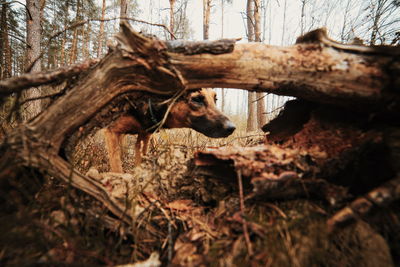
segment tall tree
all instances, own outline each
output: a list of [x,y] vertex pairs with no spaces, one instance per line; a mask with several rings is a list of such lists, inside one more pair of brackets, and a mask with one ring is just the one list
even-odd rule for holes
[[[67,43],[67,31],[64,31],[61,44],[61,50],[60,61],[61,65],[65,65],[67,62],[67,56],[66,52],[65,47]],[[63,25],[66,29],[69,23],[69,13],[70,1],[65,1],[63,5],[62,4],[63,16]]]
[[[75,27],[73,33],[72,45],[71,49],[70,60],[70,64],[74,63],[77,59],[78,49],[79,29],[78,27]],[[76,11],[75,22],[77,22],[81,20],[81,8],[82,0],[77,0],[76,5]]]
[[[98,58],[101,57],[102,53],[102,49],[104,30],[104,22],[106,6],[106,0],[103,0],[102,3],[102,12],[100,25],[100,29],[98,41],[98,45],[97,56]],[[121,6],[121,10],[122,12],[122,8]]]
[[[221,0],[221,38],[225,37],[224,36],[224,10],[225,2],[229,3],[228,4],[232,3],[232,0]],[[221,88],[221,108],[222,112],[225,112],[225,88]]]
[[87,26],[82,28],[83,34],[83,38],[82,55],[83,59],[86,59],[90,57],[89,46],[90,41],[91,29],[90,23],[88,23]]
[[[26,37],[27,46],[26,63],[26,68],[32,72],[37,72],[41,71],[41,62],[40,57],[41,49],[40,45],[41,41],[41,0],[26,0],[26,5],[28,12],[26,19],[26,28],[27,32]],[[27,120],[32,117],[37,115],[41,109],[41,104],[40,100],[35,100],[27,103],[26,108],[22,114],[23,119]],[[26,99],[40,97],[40,88],[32,88],[24,93],[24,98]]]
[[[254,131],[257,129],[256,110],[256,94],[253,92],[248,92],[248,115],[247,126],[246,130],[249,131]],[[254,41],[254,27],[253,23],[254,19],[254,13],[253,9],[254,5],[254,1],[252,0],[247,0],[246,12],[247,22],[247,29],[248,41],[250,42]]]
[[204,40],[208,40],[209,38],[209,30],[210,18],[211,4],[212,0],[203,0],[203,38]]
[[175,28],[174,21],[175,23],[174,14],[174,7],[176,0],[169,0],[170,6],[170,26],[169,26],[171,34],[171,39],[174,39],[174,26]]
[[8,9],[9,9],[7,4],[3,4],[1,9],[0,20],[1,29],[0,36],[0,79],[8,78],[11,77],[12,71],[12,53],[10,45],[8,29]]
[[[257,110],[257,121],[258,127],[256,128],[260,129],[266,122],[265,109],[265,102],[264,93],[260,92],[256,92]],[[261,1],[259,0],[254,0],[254,34],[255,42],[261,42],[260,15],[261,5]]]
[[305,31],[305,9],[307,0],[300,0],[301,2],[301,12],[300,29],[300,35],[303,35]]
[[253,18],[254,14],[253,12],[254,0],[247,0],[246,11],[247,32],[248,41],[251,42],[254,40],[254,31]]
[[282,32],[281,46],[282,44],[283,46],[285,39],[284,41],[285,37],[286,29],[286,24],[287,8],[287,0],[284,0],[283,15]]

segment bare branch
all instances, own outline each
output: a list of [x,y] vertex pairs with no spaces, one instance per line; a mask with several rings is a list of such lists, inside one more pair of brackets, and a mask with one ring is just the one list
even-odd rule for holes
[[64,80],[80,73],[83,71],[88,69],[100,61],[97,59],[93,59],[82,63],[60,68],[53,71],[40,73],[31,73],[22,75],[17,77],[13,77],[9,79],[0,81],[0,96],[6,96],[32,87],[54,83],[55,82],[64,81]]
[[32,20],[32,16],[29,10],[25,4],[19,1],[12,1],[8,2],[4,2],[0,3],[2,5],[10,5],[14,3],[17,3],[24,6],[26,10],[29,17],[29,20]]

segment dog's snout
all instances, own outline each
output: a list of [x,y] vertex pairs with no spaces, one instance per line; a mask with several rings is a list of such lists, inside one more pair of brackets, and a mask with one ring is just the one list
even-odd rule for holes
[[236,127],[232,122],[228,120],[227,123],[226,121],[224,127],[226,131],[230,134],[234,132],[236,128]]

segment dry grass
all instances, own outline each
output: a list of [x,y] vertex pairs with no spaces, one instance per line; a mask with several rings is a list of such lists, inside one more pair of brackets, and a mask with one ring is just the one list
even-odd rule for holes
[[159,133],[154,134],[152,148],[156,149],[160,147],[169,146],[186,147],[189,151],[193,151],[200,150],[208,148],[213,148],[229,146],[250,146],[262,143],[265,135],[262,131],[252,132],[249,133],[242,130],[237,130],[230,136],[226,138],[210,138],[203,135],[190,129],[172,129],[170,130],[163,130]]

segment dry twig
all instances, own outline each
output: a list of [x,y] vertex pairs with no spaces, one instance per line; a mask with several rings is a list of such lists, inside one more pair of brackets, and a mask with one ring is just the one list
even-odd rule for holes
[[240,171],[238,171],[238,176],[237,174],[238,180],[239,191],[240,205],[240,209],[243,219],[243,232],[245,239],[248,251],[249,256],[251,257],[253,254],[253,250],[251,242],[249,237],[247,221],[244,217],[245,212],[244,197],[243,191],[242,176]]

